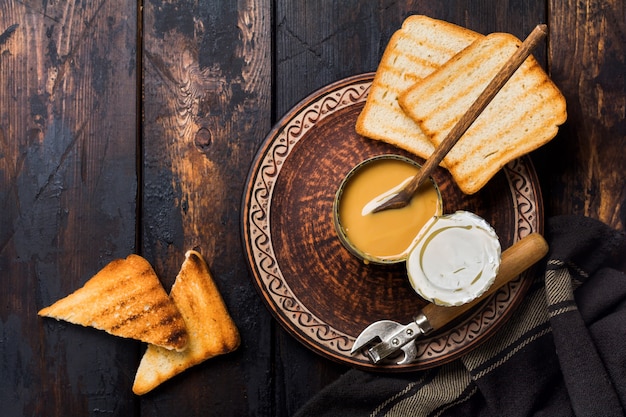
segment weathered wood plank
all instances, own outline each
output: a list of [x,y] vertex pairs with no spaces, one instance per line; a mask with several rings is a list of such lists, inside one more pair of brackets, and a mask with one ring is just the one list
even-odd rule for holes
[[37,317],[37,311],[79,287],[109,260],[133,252],[135,240],[135,209],[136,63],[135,58],[136,2],[120,1],[110,2],[35,2],[5,1],[0,4],[0,237],[0,273],[3,289],[0,296],[0,401],[3,416],[44,415],[53,416],[114,414],[130,416],[135,408],[130,390],[138,344],[97,331]]
[[[287,416],[347,369],[313,353],[277,326],[255,292],[243,258],[240,240],[240,198],[253,155],[273,123],[305,96],[332,81],[375,69],[389,38],[408,15],[419,13],[459,24],[482,33],[506,30],[523,39],[539,21],[550,24],[549,45],[535,54],[567,97],[569,119],[555,140],[532,155],[542,184],[547,216],[563,213],[587,214],[623,230],[626,223],[624,168],[626,160],[625,11],[623,2],[487,1],[281,1],[247,0],[241,1],[145,2],[143,18],[144,47],[137,45],[137,4],[122,0],[87,2],[43,2],[7,0],[0,3],[0,279],[0,400],[3,415],[238,415]],[[191,369],[139,400],[130,392],[142,344],[113,337],[102,332],[37,317],[37,310],[74,290],[111,259],[138,251],[151,261],[168,290],[189,247],[203,252],[243,337],[239,351],[213,359]],[[137,139],[137,99],[143,93],[143,131]],[[137,85],[138,68],[144,86]]]
[[237,352],[212,359],[188,371],[142,398],[142,415],[201,415],[208,411],[211,415],[272,415],[271,340],[273,323],[253,287],[243,258],[240,237],[240,205],[244,181],[256,150],[270,126],[271,24],[270,2],[250,0],[246,2],[147,2],[144,9],[143,79],[144,83],[143,162],[143,253],[149,258],[168,287],[173,282],[187,249],[196,248],[204,255],[242,336],[242,344]]
[[551,75],[566,97],[568,108],[568,119],[559,137],[545,152],[545,163],[553,174],[544,178],[546,182],[544,189],[546,203],[554,213],[573,213],[591,216],[623,231],[626,226],[626,182],[624,178],[626,163],[626,7],[623,1],[563,1],[550,1],[550,67]]

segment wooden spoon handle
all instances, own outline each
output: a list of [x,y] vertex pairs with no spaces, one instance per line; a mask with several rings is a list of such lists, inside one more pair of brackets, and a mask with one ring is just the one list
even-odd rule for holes
[[418,173],[411,182],[406,187],[411,196],[422,183],[442,161],[445,156],[457,142],[511,77],[514,73],[530,54],[533,49],[543,38],[547,33],[547,27],[544,23],[536,26],[514,54],[509,59],[487,86],[468,110],[459,120],[450,131],[445,138],[426,161]]
[[471,302],[459,306],[447,307],[428,304],[422,309],[422,313],[425,315],[433,329],[440,329],[484,300],[503,286],[517,277],[523,272],[544,257],[548,251],[548,245],[544,238],[538,233],[532,233],[514,244],[502,253],[500,267],[494,282],[484,294]]

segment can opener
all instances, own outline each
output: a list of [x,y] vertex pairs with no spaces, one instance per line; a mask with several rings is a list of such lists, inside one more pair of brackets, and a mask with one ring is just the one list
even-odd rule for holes
[[503,286],[516,278],[523,272],[544,257],[548,251],[548,245],[544,238],[538,233],[533,233],[518,241],[502,253],[499,271],[494,282],[485,293],[476,299],[463,305],[450,307],[440,306],[430,303],[419,312],[411,323],[405,325],[391,320],[382,320],[372,323],[363,330],[355,341],[351,350],[351,354],[363,352],[375,365],[389,359],[399,366],[414,362],[417,358],[417,347],[414,342],[416,338],[430,333],[445,326],[493,294]]

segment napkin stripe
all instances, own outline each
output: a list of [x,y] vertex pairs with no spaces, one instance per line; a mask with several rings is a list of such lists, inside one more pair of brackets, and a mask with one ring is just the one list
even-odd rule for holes
[[403,396],[397,396],[392,402],[387,404],[376,413],[372,413],[370,417],[401,417],[409,415],[429,415],[436,411],[440,413],[452,406],[464,402],[477,390],[472,384],[472,380],[466,369],[457,361],[438,367],[432,374],[433,378],[423,379],[420,383],[412,384],[409,389],[405,391]]
[[416,391],[416,387],[421,387],[427,384],[431,381],[434,376],[434,372],[432,371],[428,372],[427,370],[418,381],[409,384],[402,390],[388,399],[375,409],[370,416],[375,417],[384,415],[396,402],[404,398],[411,393]]
[[461,360],[475,380],[483,377],[503,364],[522,348],[529,345],[543,337],[551,333],[549,317],[546,313],[546,297],[541,277],[537,277],[517,311],[512,315],[507,326],[500,330],[492,337],[480,346],[462,357]]
[[567,269],[564,268],[560,269],[548,269],[545,274],[545,281],[547,300],[549,306],[556,305],[562,303],[569,302],[574,300],[571,277]]

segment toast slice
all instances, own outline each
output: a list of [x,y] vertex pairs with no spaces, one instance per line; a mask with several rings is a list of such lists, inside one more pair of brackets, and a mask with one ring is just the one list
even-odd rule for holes
[[192,250],[186,253],[186,258],[169,295],[181,312],[189,332],[189,341],[187,349],[182,352],[170,351],[154,345],[149,345],[140,363],[132,389],[135,394],[142,395],[152,390],[165,381],[191,367],[212,357],[233,351],[240,345],[240,338],[238,330],[230,315],[206,264],[200,253]]
[[156,274],[148,261],[137,255],[130,255],[125,259],[117,259],[112,261],[86,282],[84,286],[66,297],[39,311],[38,315],[57,319],[80,325],[93,327],[116,336],[135,339],[161,346],[165,349],[183,350],[187,343],[188,336],[182,316],[163,288]]
[[475,40],[483,36],[470,30],[447,22],[430,18],[422,15],[413,15],[405,19],[401,28],[394,33],[385,49],[377,70],[365,105],[356,122],[356,133],[371,139],[381,140],[413,153],[425,159],[434,151],[434,147],[429,139],[418,126],[399,106],[398,97],[407,89],[437,69],[460,51],[468,46]]
[[[542,146],[553,138],[558,132],[558,126],[565,122],[567,116],[565,98],[533,57],[529,56],[445,157],[442,165],[448,169],[459,188],[466,194],[473,194],[479,190],[507,163]],[[419,81],[400,96],[399,102],[401,107],[417,124],[435,146],[439,145],[504,64],[515,53],[521,42],[511,34],[495,33],[476,41],[427,77]]]

